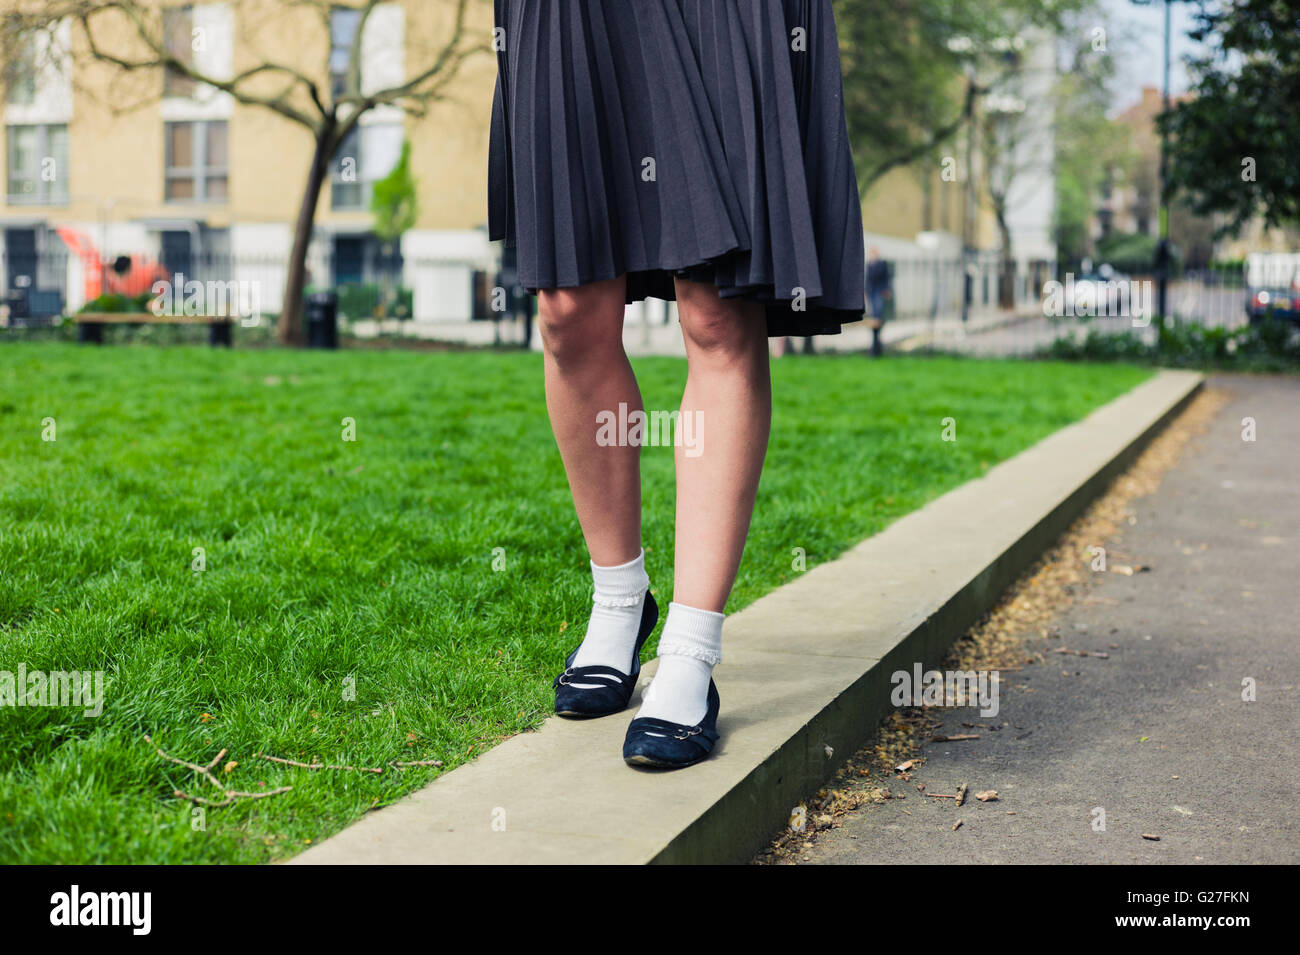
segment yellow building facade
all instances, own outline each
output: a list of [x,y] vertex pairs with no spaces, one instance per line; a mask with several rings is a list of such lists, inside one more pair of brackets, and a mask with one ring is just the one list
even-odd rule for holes
[[[293,232],[314,152],[313,132],[264,105],[250,105],[222,90],[167,75],[161,68],[127,69],[95,59],[82,26],[62,21],[17,44],[10,42],[0,149],[5,161],[4,195],[0,199],[0,275],[7,290],[22,285],[73,310],[98,289],[100,265],[123,255],[161,263],[165,270],[258,282],[266,311],[277,309]],[[415,314],[422,319],[464,319],[474,311],[474,273],[494,270],[499,251],[486,238],[489,117],[496,72],[491,2],[470,0],[462,29],[462,47],[469,51],[454,74],[422,112],[385,105],[366,112],[355,135],[332,158],[317,210],[308,266],[315,281],[368,281],[387,272],[413,291]],[[97,17],[92,22],[95,47],[125,61],[149,61],[154,39],[205,76],[226,82],[272,63],[239,86],[250,95],[273,99],[299,74],[324,91],[344,82],[354,47],[362,93],[400,85],[435,64],[454,32],[452,0],[397,0],[377,5],[362,28],[356,9],[270,0],[230,0],[216,3],[154,4],[146,42],[133,24],[117,14]],[[960,244],[966,183],[927,169],[899,168],[874,185],[862,206],[868,238],[887,257],[919,255],[918,233],[941,236],[931,252],[947,254]],[[397,255],[373,236],[369,190],[396,162],[406,141],[420,202],[415,226],[404,235]],[[281,102],[304,115],[318,114],[301,82]],[[976,231],[976,244],[985,244],[991,231],[983,214]],[[34,9],[22,0],[0,0],[0,10]]]

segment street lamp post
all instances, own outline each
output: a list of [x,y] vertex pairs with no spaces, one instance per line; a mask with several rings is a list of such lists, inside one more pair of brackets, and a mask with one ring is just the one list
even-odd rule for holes
[[971,272],[975,222],[977,211],[974,175],[975,126],[976,122],[975,109],[976,98],[979,92],[973,65],[968,68],[968,88],[965,109],[967,127],[965,201],[963,217],[961,266],[962,280],[961,328],[966,328],[972,296],[972,283]]
[[[1169,233],[1169,209],[1167,200],[1169,176],[1169,143],[1167,130],[1162,126],[1160,140],[1159,183],[1159,238],[1157,244],[1154,264],[1157,282],[1157,309],[1161,322],[1165,322],[1168,300],[1168,279],[1172,263],[1172,254]],[[1171,12],[1173,0],[1164,0],[1163,45],[1163,81],[1162,98],[1163,110],[1166,114],[1171,106],[1170,88],[1172,23]],[[1152,4],[1155,0],[1133,0],[1136,4],[1146,6]]]
[[[1160,238],[1157,249],[1158,305],[1161,322],[1165,321],[1168,296],[1168,278],[1171,262],[1171,255],[1169,235],[1168,180],[1169,146],[1167,129],[1162,125],[1160,165]],[[1171,0],[1165,0],[1164,8],[1163,81],[1163,110],[1167,113],[1171,107],[1170,90],[1171,38]]]

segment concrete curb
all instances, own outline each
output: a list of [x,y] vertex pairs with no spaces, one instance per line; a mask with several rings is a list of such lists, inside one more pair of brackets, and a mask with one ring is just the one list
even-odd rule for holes
[[[522,734],[294,858],[292,864],[379,863],[666,863],[745,862],[775,834],[795,805],[865,741],[890,707],[891,673],[936,666],[948,648],[1059,535],[1202,386],[1202,375],[1165,370],[1127,394],[889,526],[836,560],[815,568],[728,618],[717,681],[722,699],[721,742],[710,759],[686,771],[665,774],[632,770],[620,761],[622,737],[633,712],[592,722],[550,720],[536,733]],[[647,686],[654,667],[648,663],[639,686]]]

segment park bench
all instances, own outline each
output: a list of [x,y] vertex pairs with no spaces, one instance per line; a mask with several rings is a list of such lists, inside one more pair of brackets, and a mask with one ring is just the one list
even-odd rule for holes
[[237,318],[229,316],[156,315],[150,312],[89,312],[72,315],[72,320],[78,324],[78,342],[102,344],[104,325],[113,324],[143,325],[148,324],[193,325],[207,324],[209,328],[209,345],[230,347],[232,343],[231,327]]

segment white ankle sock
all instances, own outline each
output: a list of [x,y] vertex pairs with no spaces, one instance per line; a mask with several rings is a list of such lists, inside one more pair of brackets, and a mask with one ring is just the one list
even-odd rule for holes
[[725,614],[694,608],[674,602],[670,604],[658,651],[658,668],[652,684],[647,689],[637,717],[652,717],[690,726],[698,724],[706,715],[708,692],[713,666],[721,662],[721,634]]
[[[633,561],[608,568],[591,563],[594,583],[593,607],[584,639],[574,660],[573,666],[604,665],[628,674],[640,626],[649,580],[644,567],[644,549]],[[576,688],[587,688],[593,684],[573,683]]]

